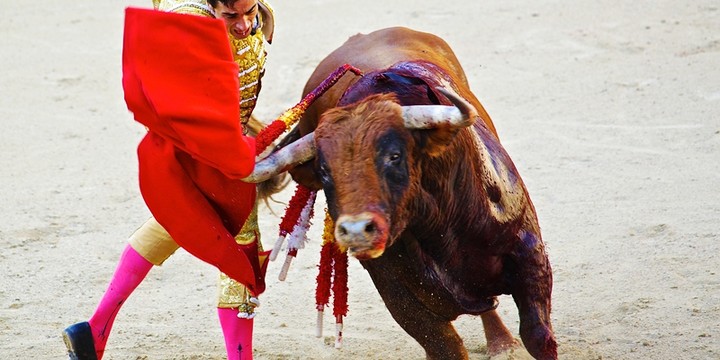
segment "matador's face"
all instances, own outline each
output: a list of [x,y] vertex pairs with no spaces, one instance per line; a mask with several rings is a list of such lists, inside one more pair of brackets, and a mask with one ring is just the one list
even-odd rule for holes
[[238,39],[243,39],[249,36],[255,26],[257,26],[259,7],[257,0],[237,0],[231,6],[227,6],[220,2],[219,2],[214,10],[218,17],[222,19],[225,23],[229,34]]

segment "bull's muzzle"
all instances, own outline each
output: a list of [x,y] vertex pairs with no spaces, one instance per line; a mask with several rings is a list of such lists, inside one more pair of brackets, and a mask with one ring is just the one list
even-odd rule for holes
[[388,237],[389,230],[387,222],[382,216],[371,212],[365,212],[355,215],[342,215],[336,220],[335,237],[339,244],[349,250],[350,254],[361,260],[371,259],[376,258],[382,255],[385,249]]

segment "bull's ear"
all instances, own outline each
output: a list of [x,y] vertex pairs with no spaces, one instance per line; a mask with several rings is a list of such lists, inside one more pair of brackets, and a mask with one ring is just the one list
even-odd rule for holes
[[418,134],[421,145],[422,152],[427,156],[433,157],[438,156],[444,153],[453,141],[457,133],[464,128],[453,127],[448,125],[441,125],[436,128],[418,132]]
[[312,190],[318,191],[322,189],[322,184],[315,170],[315,165],[316,159],[312,159],[307,162],[300,165],[296,166],[288,171],[294,181]]

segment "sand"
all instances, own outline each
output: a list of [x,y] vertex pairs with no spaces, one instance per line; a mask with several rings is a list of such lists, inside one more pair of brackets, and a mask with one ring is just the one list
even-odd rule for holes
[[[257,115],[268,122],[298,100],[305,80],[322,58],[351,35],[398,24],[438,34],[452,46],[465,69],[472,88],[493,118],[502,141],[523,176],[537,210],[555,275],[553,319],[561,359],[720,359],[720,50],[720,5],[715,1],[481,1],[275,0],[277,26]],[[89,317],[106,286],[129,234],[149,216],[138,190],[136,147],[144,132],[125,107],[120,80],[123,9],[127,6],[148,6],[150,1],[5,1],[0,16],[1,215],[0,234],[0,359],[65,359],[61,331],[66,326]],[[307,248],[301,251],[284,283],[277,280],[281,260],[270,264],[267,289],[256,322],[256,359],[422,359],[423,350],[393,321],[361,266],[351,258],[349,307],[342,350],[333,348],[333,325],[328,314],[323,338],[315,338],[314,282],[320,242],[320,220],[315,221]],[[224,347],[214,308],[217,270],[181,250],[161,267],[155,268],[122,309],[107,347],[105,359],[223,359]],[[473,359],[487,359],[480,319],[466,316],[455,321]],[[284,203],[260,210],[265,247],[273,245]],[[499,312],[517,334],[517,314],[511,298],[503,296]],[[292,186],[276,198],[287,202]],[[323,211],[322,195],[315,212]]]

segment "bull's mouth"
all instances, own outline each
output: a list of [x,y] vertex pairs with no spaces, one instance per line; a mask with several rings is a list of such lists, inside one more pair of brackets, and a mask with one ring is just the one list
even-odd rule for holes
[[367,260],[374,259],[380,257],[384,253],[385,247],[385,243],[383,240],[382,244],[378,244],[378,245],[370,248],[362,249],[350,247],[348,248],[349,254],[359,260]]

